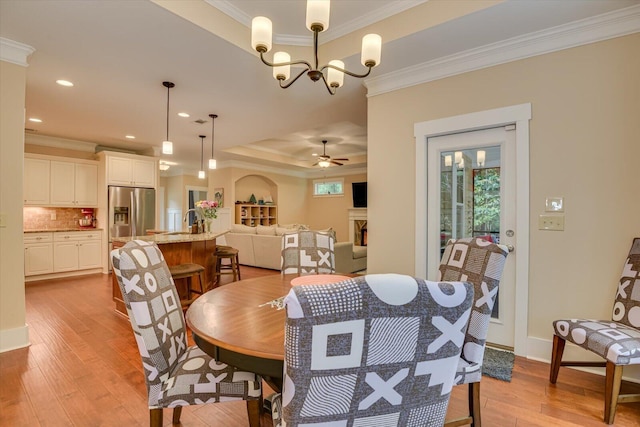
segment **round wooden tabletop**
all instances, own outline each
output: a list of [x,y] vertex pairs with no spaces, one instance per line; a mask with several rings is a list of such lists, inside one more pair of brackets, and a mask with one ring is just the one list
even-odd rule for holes
[[186,314],[187,325],[199,339],[226,350],[254,357],[283,361],[285,312],[264,304],[286,295],[291,288],[290,281],[297,275],[270,275],[262,277],[243,280],[224,285],[207,292],[196,300],[190,307]]

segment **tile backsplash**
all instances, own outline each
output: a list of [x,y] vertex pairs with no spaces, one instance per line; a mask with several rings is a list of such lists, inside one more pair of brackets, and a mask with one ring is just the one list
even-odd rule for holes
[[23,210],[23,226],[24,230],[40,230],[55,229],[80,228],[78,220],[84,217],[81,208],[75,208],[38,207],[25,207]]

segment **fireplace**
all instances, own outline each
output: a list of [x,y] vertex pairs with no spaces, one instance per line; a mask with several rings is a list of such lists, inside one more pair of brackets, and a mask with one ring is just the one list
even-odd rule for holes
[[354,208],[349,210],[349,238],[351,243],[355,246],[366,246],[367,236],[367,208]]

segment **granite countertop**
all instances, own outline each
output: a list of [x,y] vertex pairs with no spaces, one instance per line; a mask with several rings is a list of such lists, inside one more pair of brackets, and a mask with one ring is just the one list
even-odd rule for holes
[[70,227],[66,228],[44,229],[26,229],[22,231],[25,233],[48,232],[61,232],[82,231],[103,231],[103,229],[101,228],[83,228],[77,227],[73,228]]
[[196,234],[191,234],[187,231],[179,232],[171,232],[151,235],[127,237],[114,237],[110,240],[114,242],[126,243],[133,240],[140,240],[154,242],[157,244],[180,243],[213,240],[227,233],[229,230],[219,232],[204,233]]

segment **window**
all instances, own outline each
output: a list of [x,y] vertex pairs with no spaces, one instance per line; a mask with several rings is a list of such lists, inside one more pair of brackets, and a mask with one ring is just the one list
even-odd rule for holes
[[314,196],[344,196],[344,179],[333,179],[331,180],[314,180],[313,184],[314,188]]

